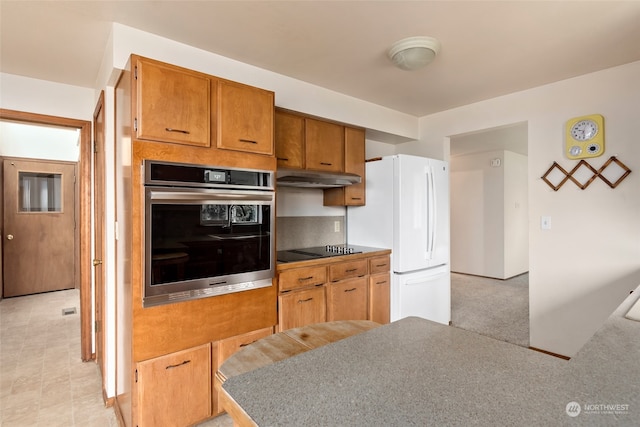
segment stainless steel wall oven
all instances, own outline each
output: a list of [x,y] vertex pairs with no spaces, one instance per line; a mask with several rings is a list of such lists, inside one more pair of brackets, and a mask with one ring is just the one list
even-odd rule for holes
[[143,306],[150,306],[271,286],[275,270],[275,197],[273,172],[153,161],[144,161],[145,184],[145,278]]

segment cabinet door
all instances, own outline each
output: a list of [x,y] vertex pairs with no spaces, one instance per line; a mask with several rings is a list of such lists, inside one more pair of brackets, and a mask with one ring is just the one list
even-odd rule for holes
[[309,289],[291,292],[279,295],[278,300],[279,304],[278,318],[279,316],[279,325],[278,330],[282,331],[307,325],[326,321],[326,307],[325,286],[317,286]]
[[390,272],[373,274],[369,278],[369,320],[382,324],[390,323]]
[[360,129],[345,127],[345,172],[359,175],[362,178],[361,183],[338,188],[328,189],[324,190],[324,206],[361,206],[365,205],[365,131]]
[[274,93],[269,91],[238,83],[227,81],[220,81],[219,86],[218,117],[218,148],[250,152],[269,155],[273,155],[274,113]]
[[304,118],[300,116],[281,111],[275,110],[275,149],[277,161],[277,167],[300,169],[304,168]]
[[336,282],[329,284],[327,290],[328,309],[327,316],[327,321],[346,320],[367,320],[368,304],[368,299],[367,276],[362,278],[352,279]]
[[305,121],[305,161],[307,169],[334,172],[340,172],[344,171],[344,127],[336,124],[307,118]]
[[175,143],[206,147],[210,147],[210,136],[211,80],[205,75],[194,72],[167,64],[147,59],[137,59],[137,126],[136,137],[140,139]]
[[[215,352],[214,361],[215,359],[213,375],[215,374],[223,363],[236,352],[250,344],[273,333],[273,328],[269,327],[244,334],[228,338],[214,343],[213,348]],[[212,415],[216,415],[222,412],[221,405],[219,400],[217,391],[212,387],[213,401],[213,411]]]
[[201,346],[145,361],[137,364],[138,416],[138,426],[180,426],[191,425],[209,417],[211,413],[211,357],[210,344]]

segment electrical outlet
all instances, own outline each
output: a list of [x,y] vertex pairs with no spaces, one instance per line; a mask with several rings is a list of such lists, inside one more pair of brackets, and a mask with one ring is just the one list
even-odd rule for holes
[[336,232],[340,232],[340,221],[334,221],[334,231]]

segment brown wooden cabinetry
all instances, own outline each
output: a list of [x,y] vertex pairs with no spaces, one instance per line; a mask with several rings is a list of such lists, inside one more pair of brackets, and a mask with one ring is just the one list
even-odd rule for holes
[[137,138],[141,139],[207,147],[211,144],[210,134],[211,124],[211,94],[216,92],[217,83],[206,75],[146,58],[137,58],[135,72],[138,103],[134,126]]
[[369,258],[369,275],[368,291],[369,297],[368,306],[368,319],[381,324],[389,323],[390,319],[390,292],[391,288],[390,273],[390,255],[386,255]]
[[360,183],[345,187],[328,189],[324,190],[324,206],[365,206],[365,131],[361,129],[345,127],[345,161],[344,172],[351,173],[359,175],[362,179]]
[[305,155],[304,151],[305,125],[305,119],[301,116],[276,109],[275,112],[275,149],[278,168],[285,168],[300,169],[304,168],[304,161]]
[[317,286],[299,290],[280,294],[278,298],[279,304],[279,324],[278,329],[280,331],[326,321],[326,298],[324,286]]
[[211,415],[211,352],[209,343],[197,347],[137,363],[136,377],[138,398],[138,427],[144,426],[191,425],[207,418]]
[[282,264],[278,266],[278,332],[319,322],[339,320],[372,320],[378,323],[388,323],[390,306],[389,251],[376,251],[369,256],[365,254],[349,255],[300,263]]
[[[212,373],[215,374],[223,363],[236,352],[252,343],[273,333],[273,328],[269,327],[240,335],[221,340],[212,344],[213,364]],[[215,416],[222,412],[217,390],[213,386],[213,375],[212,378],[212,415]]]
[[[277,290],[275,286],[151,307],[143,307],[143,285],[145,278],[145,198],[142,168],[146,159],[168,162],[275,171],[276,161],[273,151],[273,93],[138,56],[132,55],[116,84],[114,94],[115,116],[115,185],[118,201],[116,220],[121,231],[115,250],[116,283],[118,314],[115,319],[116,353],[116,379],[114,405],[122,425],[129,427],[148,425],[191,425],[212,415],[211,370],[217,366],[218,342],[267,328],[271,331],[277,323]],[[257,142],[251,152],[217,139],[229,135],[248,135]],[[218,102],[227,102],[231,111],[219,111]],[[254,108],[250,107],[252,97],[256,100]],[[225,355],[230,344],[223,344]]]
[[344,127],[340,125],[315,119],[307,118],[305,121],[305,165],[306,169],[332,172],[344,172]]
[[221,148],[270,155],[274,155],[273,141],[274,111],[274,93],[272,92],[239,83],[221,80],[219,86],[219,100],[217,104],[219,125],[218,124],[217,146]]
[[346,320],[368,320],[368,280],[365,276],[352,279],[341,280],[337,282],[331,283],[327,286],[327,321]]

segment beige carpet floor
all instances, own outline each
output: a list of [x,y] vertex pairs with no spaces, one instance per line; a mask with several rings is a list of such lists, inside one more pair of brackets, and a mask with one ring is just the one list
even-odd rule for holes
[[525,347],[529,347],[529,310],[528,273],[523,274],[507,280],[501,280],[456,273],[451,273],[452,326]]

